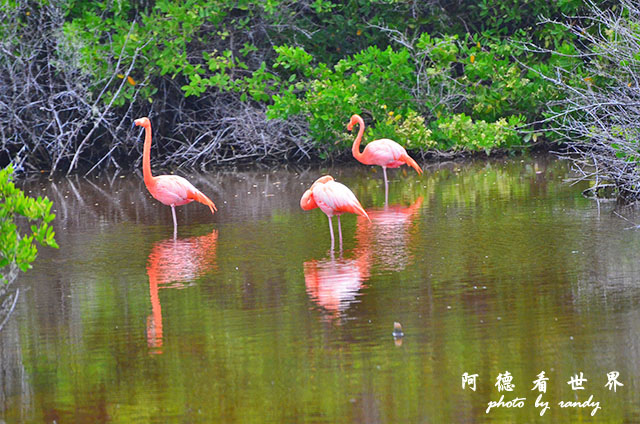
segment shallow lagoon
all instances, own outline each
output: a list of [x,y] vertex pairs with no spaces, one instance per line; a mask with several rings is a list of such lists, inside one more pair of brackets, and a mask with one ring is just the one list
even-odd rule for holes
[[[42,249],[33,269],[19,278],[20,297],[13,315],[0,334],[0,414],[6,422],[307,422],[315,423],[640,421],[640,408],[636,395],[640,390],[640,231],[629,229],[636,220],[633,211],[621,210],[629,222],[612,213],[615,204],[594,202],[581,197],[582,186],[572,186],[563,181],[570,176],[567,164],[545,157],[445,163],[426,167],[423,177],[408,171],[390,170],[389,205],[385,207],[381,169],[357,164],[325,168],[237,171],[217,170],[207,174],[185,175],[220,208],[213,217],[204,205],[193,204],[177,208],[178,236],[174,241],[171,210],[150,198],[139,175],[35,181],[24,186],[33,195],[46,194],[54,203],[59,250]],[[298,207],[301,194],[316,178],[327,172],[352,189],[371,216],[372,223],[354,216],[343,216],[344,249],[331,252],[327,219],[319,210],[304,212]],[[541,418],[533,383],[542,370],[549,379],[543,399],[550,407]],[[558,401],[586,401],[591,396],[601,407],[592,418],[592,408],[560,408]],[[526,398],[522,408],[497,407],[486,413],[489,401],[496,401]],[[498,391],[497,376],[508,371],[514,391]],[[606,387],[607,373],[616,370],[622,384],[615,393]],[[478,374],[475,391],[461,385],[463,373]],[[395,341],[391,335],[394,321],[401,321],[406,337]],[[582,371],[584,389],[573,390],[568,381]]]

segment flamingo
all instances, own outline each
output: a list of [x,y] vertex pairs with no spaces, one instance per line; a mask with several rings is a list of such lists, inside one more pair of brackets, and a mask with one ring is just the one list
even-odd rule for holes
[[388,139],[381,139],[375,140],[367,144],[361,154],[360,149],[360,145],[365,127],[363,119],[359,115],[353,114],[347,126],[348,131],[352,131],[354,124],[359,124],[359,130],[352,148],[352,153],[355,159],[366,165],[377,165],[382,167],[383,171],[385,186],[385,204],[388,200],[388,184],[386,168],[397,168],[404,164],[411,166],[420,174],[423,172],[419,165],[407,154],[406,150],[395,141]]
[[303,210],[310,210],[315,208],[319,208],[327,215],[329,222],[331,238],[331,248],[333,251],[334,243],[334,235],[331,218],[335,214],[338,218],[338,224],[340,244],[342,248],[342,236],[340,220],[340,214],[348,212],[369,218],[366,212],[351,190],[343,184],[335,181],[333,177],[329,175],[325,175],[316,180],[311,187],[303,195],[300,201],[300,205]]
[[134,121],[134,126],[142,126],[145,130],[145,139],[143,153],[143,175],[145,184],[148,190],[155,199],[166,205],[171,206],[174,226],[174,239],[177,233],[177,223],[175,211],[175,206],[179,206],[190,203],[195,200],[208,206],[213,214],[217,210],[213,202],[184,178],[180,176],[170,175],[162,175],[154,177],[151,173],[150,160],[150,150],[152,141],[151,126],[150,120],[145,116]]

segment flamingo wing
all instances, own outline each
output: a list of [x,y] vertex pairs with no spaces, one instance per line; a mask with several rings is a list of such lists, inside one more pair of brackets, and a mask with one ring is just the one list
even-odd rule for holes
[[210,207],[212,213],[217,210],[213,202],[183,177],[172,175],[162,175],[154,178],[155,182],[154,189],[150,191],[155,198],[166,205],[178,206],[190,203],[195,200]]
[[379,139],[368,144],[365,148],[363,154],[369,164],[383,166],[391,168],[395,168],[400,166],[406,164],[412,167],[421,175],[422,170],[416,162],[411,158],[403,147],[393,140],[387,139]]
[[332,180],[324,184],[320,184],[313,188],[313,195],[315,202],[322,211],[329,216],[341,214],[347,212],[363,216],[368,217],[366,212],[351,190],[343,184]]
[[372,164],[383,166],[389,166],[394,163],[399,161],[406,154],[406,150],[397,143],[389,139],[379,139],[367,144],[363,153],[369,162]]

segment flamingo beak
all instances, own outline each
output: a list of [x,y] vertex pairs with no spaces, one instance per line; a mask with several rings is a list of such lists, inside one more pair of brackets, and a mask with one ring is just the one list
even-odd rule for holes
[[131,129],[134,129],[136,125],[136,123],[134,120],[132,123]]

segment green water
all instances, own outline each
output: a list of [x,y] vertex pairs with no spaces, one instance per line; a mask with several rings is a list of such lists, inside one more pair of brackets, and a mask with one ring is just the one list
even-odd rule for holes
[[[59,250],[42,249],[33,269],[17,280],[20,296],[13,315],[0,334],[0,415],[5,422],[276,423],[622,422],[640,422],[640,231],[628,228],[640,221],[640,213],[581,198],[582,186],[572,186],[564,181],[570,174],[566,163],[541,158],[452,163],[427,167],[424,174],[390,170],[389,206],[385,207],[381,170],[360,165],[322,169],[220,171],[186,176],[218,205],[219,210],[213,217],[204,205],[194,204],[178,207],[178,237],[174,241],[171,211],[148,196],[140,175],[31,182],[23,186],[34,194],[47,194],[54,202]],[[327,218],[318,210],[303,212],[298,205],[301,195],[317,177],[327,172],[352,189],[372,218],[371,224],[352,215],[342,217],[343,249],[331,252]],[[542,370],[549,379],[541,399],[551,406],[541,417],[533,382]],[[521,408],[486,408],[504,394],[504,401],[526,397]],[[590,396],[600,407],[560,408],[558,401],[586,401]],[[514,391],[498,391],[497,376],[508,371]],[[478,374],[475,391],[461,386],[463,373]],[[616,393],[605,386],[610,371],[619,371]],[[584,390],[573,390],[568,380],[582,371]],[[405,336],[394,341],[392,334],[394,322],[401,322]]]

